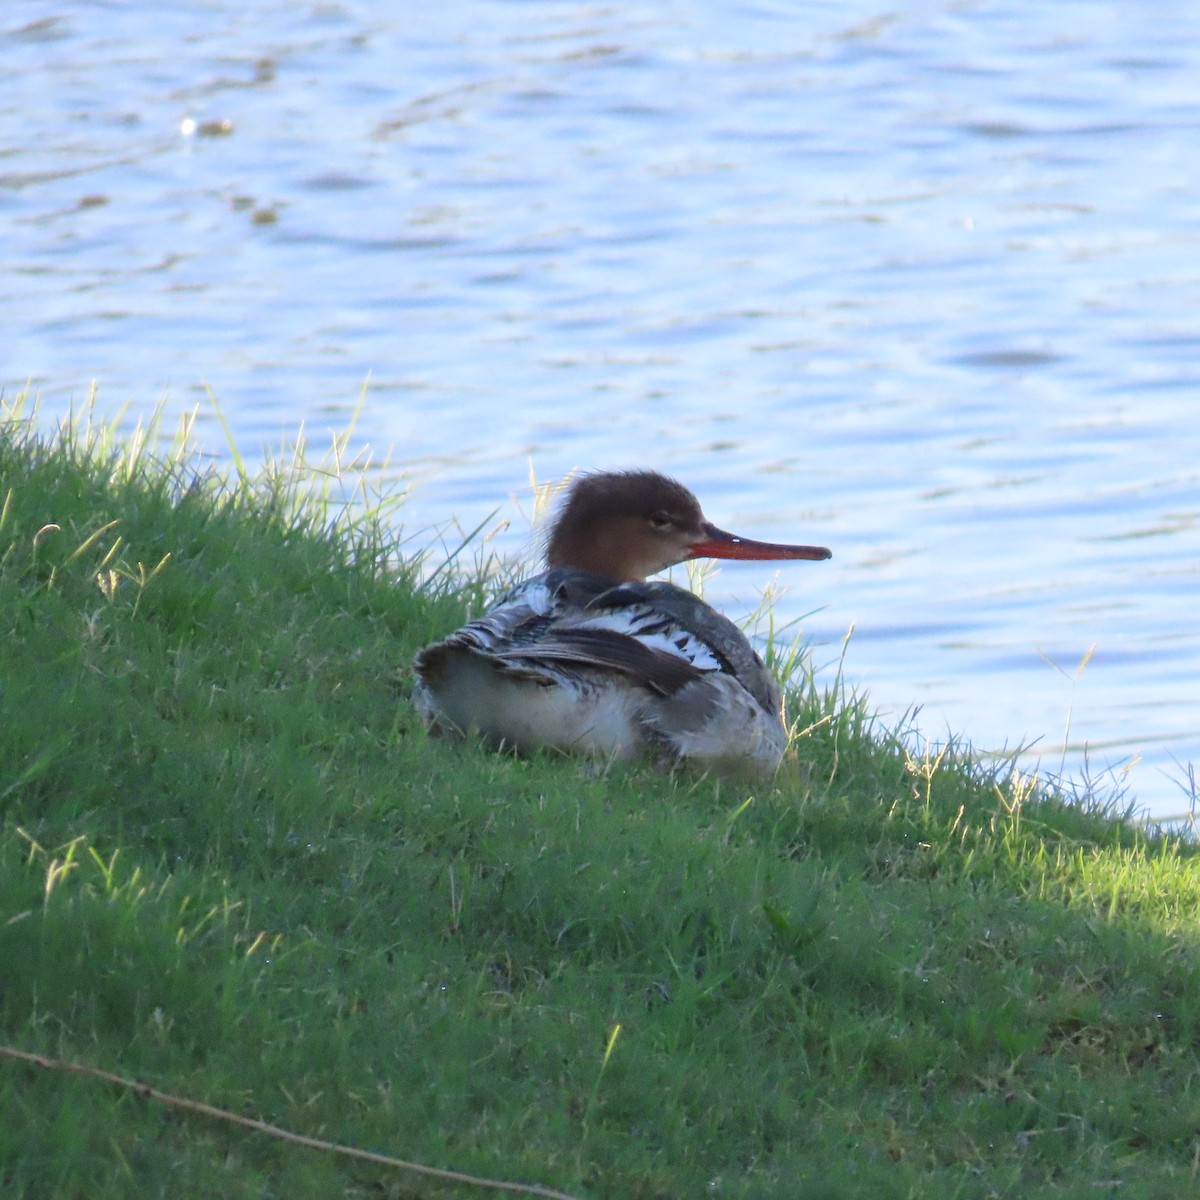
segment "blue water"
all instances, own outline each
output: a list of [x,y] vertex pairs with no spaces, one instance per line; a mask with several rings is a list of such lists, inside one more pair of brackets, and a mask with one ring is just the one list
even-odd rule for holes
[[[1188,811],[1183,763],[1200,762],[1200,157],[1200,11],[1171,3],[932,3],[885,11],[860,3],[590,5],[467,1],[407,14],[354,3],[7,3],[0,12],[0,384],[10,398],[30,384],[47,422],[95,393],[99,414],[201,411],[197,434],[216,458],[229,452],[209,394],[215,396],[243,453],[284,444],[303,424],[314,445],[350,422],[414,494],[402,512],[418,540],[508,515],[493,549],[528,553],[528,472],[549,480],[573,468],[657,464],[690,484],[716,522],[749,535],[829,544],[834,560],[783,568],[776,620],[802,620],[830,682],[849,627],[844,674],[892,716],[916,706],[927,736],[963,735],[985,750],[1034,743],[1022,767],[1095,776],[1161,817]],[[770,574],[728,565],[706,592],[733,615],[750,611]]]

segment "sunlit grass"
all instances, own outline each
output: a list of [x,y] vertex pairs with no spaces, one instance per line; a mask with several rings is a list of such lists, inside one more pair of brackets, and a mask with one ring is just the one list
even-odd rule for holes
[[[1196,1191],[1200,1158],[1200,863],[1193,845],[1134,826],[1096,790],[1070,805],[1054,782],[917,735],[909,720],[884,726],[845,684],[838,663],[813,665],[798,630],[765,628],[770,662],[788,681],[793,744],[773,785],[753,787],[620,765],[602,773],[570,759],[507,757],[427,738],[406,701],[412,653],[484,604],[491,565],[469,529],[430,555],[436,531],[405,532],[406,509],[344,437],[316,456],[301,443],[252,472],[244,461],[222,476],[195,454],[188,421],[172,439],[151,425],[122,436],[82,415],[40,438],[28,410],[11,408],[0,436],[0,1015],[7,1044],[96,1066],[295,1131],[495,1178],[539,1182],[581,1197],[1177,1197]],[[409,1177],[180,1114],[88,1081],[0,1061],[0,1176],[6,1196],[468,1196],[479,1190]]]

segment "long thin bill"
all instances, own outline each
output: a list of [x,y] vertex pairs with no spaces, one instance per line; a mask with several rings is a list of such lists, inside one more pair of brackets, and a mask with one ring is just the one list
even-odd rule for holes
[[828,548],[816,546],[769,543],[737,536],[706,523],[704,527],[705,538],[690,547],[690,558],[707,557],[738,560],[826,560],[833,554]]

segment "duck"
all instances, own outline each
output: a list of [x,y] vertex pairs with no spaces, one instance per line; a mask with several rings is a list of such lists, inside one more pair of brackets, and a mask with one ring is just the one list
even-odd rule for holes
[[435,735],[478,736],[490,745],[520,752],[555,751],[609,760],[649,759],[660,765],[768,777],[776,772],[789,741],[780,686],[740,628],[690,591],[650,577],[684,561],[703,558],[763,561],[830,559],[832,551],[822,546],[772,543],[731,534],[709,522],[694,494],[677,481],[650,469],[585,473],[575,477],[551,526],[545,549],[546,570],[509,589],[488,611],[415,655],[413,702],[426,727]]

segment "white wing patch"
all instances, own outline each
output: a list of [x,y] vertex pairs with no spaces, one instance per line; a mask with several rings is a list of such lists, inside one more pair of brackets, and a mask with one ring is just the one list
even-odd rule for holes
[[705,641],[692,632],[677,624],[664,620],[662,615],[647,607],[631,607],[572,617],[563,622],[574,627],[611,630],[635,639],[651,648],[685,660],[701,671],[720,671],[724,666]]
[[681,659],[702,672],[728,672],[729,666],[704,638],[651,603],[639,603],[596,609],[566,594],[564,587],[547,583],[545,576],[536,577],[512,589],[490,610],[450,636],[449,641],[490,653],[509,652],[536,646],[549,628],[608,630],[636,640],[648,648]]

